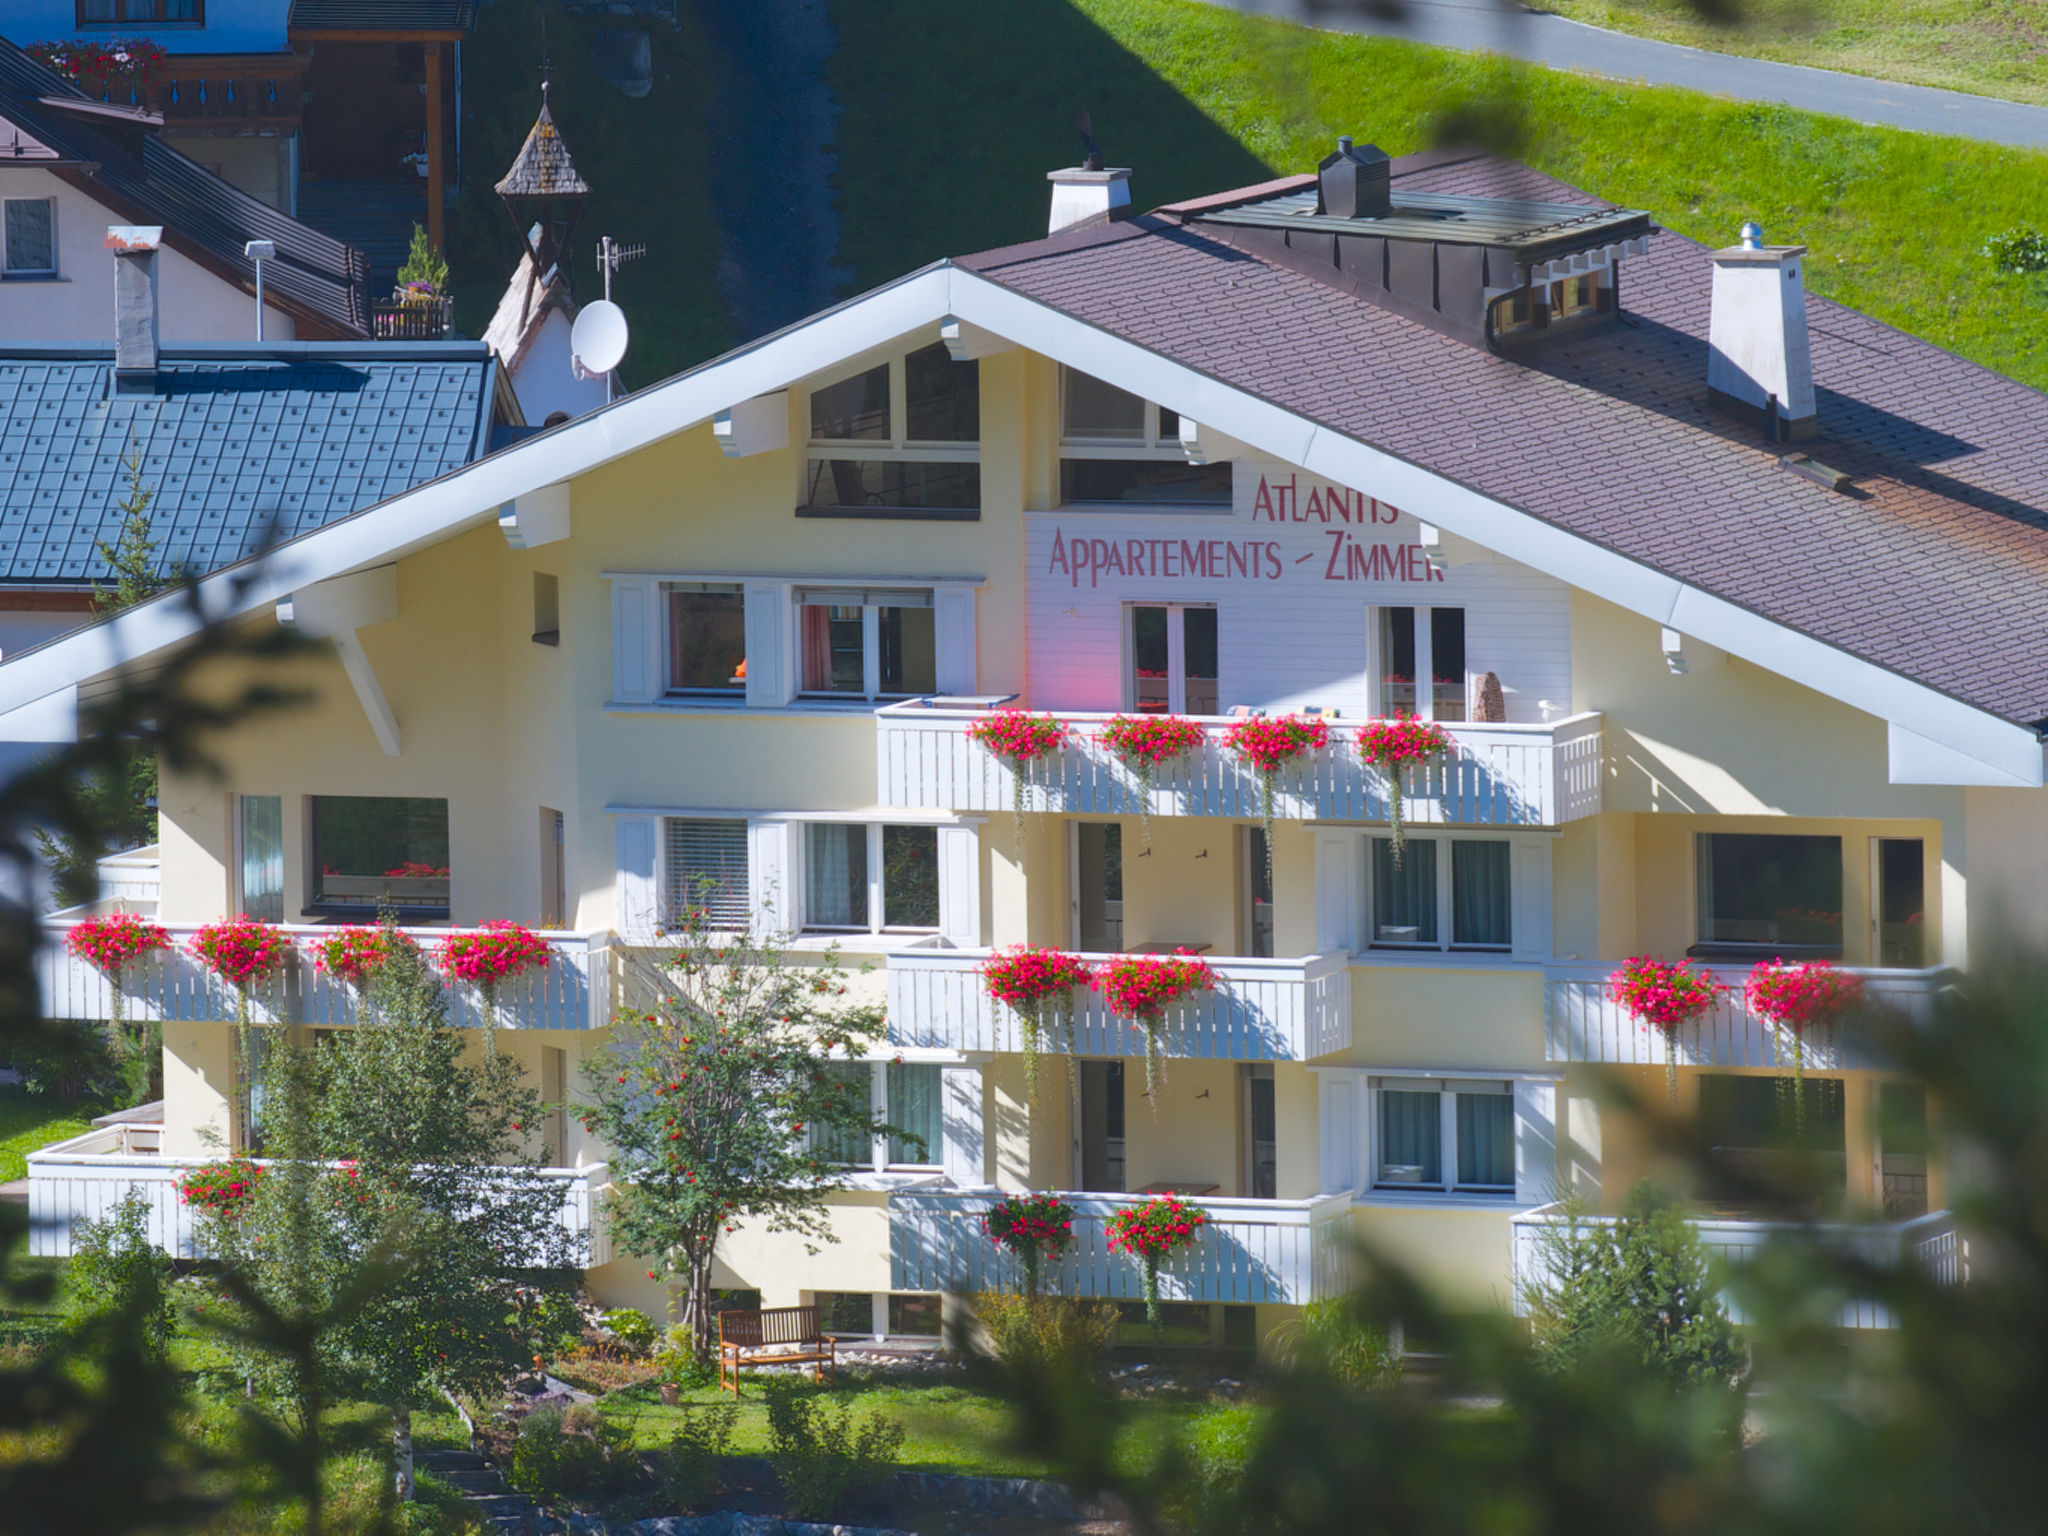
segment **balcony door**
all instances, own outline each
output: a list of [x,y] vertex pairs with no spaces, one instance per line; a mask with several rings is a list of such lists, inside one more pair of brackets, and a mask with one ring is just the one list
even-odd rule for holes
[[1088,1192],[1119,1193],[1125,1191],[1124,1063],[1120,1061],[1082,1060],[1075,1063],[1080,1073],[1080,1126],[1076,1140],[1077,1188]]
[[1871,855],[1870,952],[1872,963],[1885,967],[1921,968],[1929,963],[1925,917],[1925,871],[1924,844],[1920,839],[1874,838],[1870,840]]
[[1137,713],[1213,715],[1219,713],[1217,611],[1214,607],[1186,605],[1134,605],[1128,609],[1126,707]]
[[1117,822],[1083,822],[1073,824],[1072,869],[1072,913],[1075,948],[1084,953],[1103,954],[1120,952],[1124,945],[1121,828]]
[[1241,1067],[1241,1188],[1245,1197],[1270,1200],[1277,1198],[1277,1124],[1274,1069],[1270,1064],[1249,1064]]

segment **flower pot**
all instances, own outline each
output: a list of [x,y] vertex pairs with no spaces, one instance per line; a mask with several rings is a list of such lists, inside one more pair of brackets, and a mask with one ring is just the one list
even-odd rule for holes
[[661,1382],[659,1386],[660,1401],[664,1406],[673,1407],[679,1406],[681,1399],[681,1390],[678,1384],[671,1382]]

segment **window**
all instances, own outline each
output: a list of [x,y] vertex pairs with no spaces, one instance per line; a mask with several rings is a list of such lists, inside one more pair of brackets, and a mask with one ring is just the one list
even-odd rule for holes
[[1245,828],[1242,865],[1243,917],[1247,947],[1243,953],[1253,957],[1268,958],[1274,955],[1274,937],[1272,883],[1266,835],[1262,827]]
[[802,693],[868,699],[928,695],[936,692],[936,631],[932,592],[927,589],[895,590],[808,588],[798,590]]
[[941,1163],[942,1127],[940,1108],[941,1068],[935,1064],[879,1062],[830,1062],[825,1070],[860,1107],[864,1107],[877,1123],[892,1127],[887,1134],[868,1137],[857,1130],[819,1129],[813,1134],[813,1144],[822,1160],[847,1168],[935,1168]]
[[[1372,837],[1368,893],[1371,945],[1381,948],[1508,950],[1512,943],[1512,847],[1506,840],[1419,837],[1407,836],[1403,859],[1395,861],[1391,838]],[[1448,867],[1448,883],[1441,877]]]
[[77,0],[75,13],[77,25],[82,27],[142,23],[204,25],[204,0]]
[[1508,1082],[1386,1078],[1375,1083],[1378,1127],[1374,1183],[1379,1188],[1512,1194],[1514,1186],[1514,1121],[1512,1085]]
[[743,589],[735,584],[675,582],[665,584],[668,641],[667,690],[673,694],[744,694],[746,651]]
[[1085,822],[1075,825],[1074,915],[1075,945],[1084,954],[1117,954],[1123,949],[1123,913],[1121,825],[1115,822]]
[[1566,318],[1593,311],[1598,308],[1598,285],[1594,276],[1587,274],[1549,284],[1550,313],[1553,320]]
[[668,926],[680,926],[684,912],[701,910],[709,927],[733,932],[749,927],[751,918],[746,821],[738,819],[701,819],[669,818],[666,824],[665,892],[668,903]]
[[55,199],[7,199],[0,206],[5,215],[0,220],[0,270],[7,277],[47,277],[56,275]]
[[827,513],[977,515],[980,503],[978,362],[955,362],[942,342],[918,349],[812,391],[809,458],[806,491],[807,511]]
[[1839,957],[1843,947],[1843,861],[1839,837],[1700,833],[1696,838],[1698,937],[1695,953],[1729,949],[1748,954],[1763,951],[1792,958]]
[[1219,647],[1217,610],[1212,606],[1138,605],[1128,608],[1130,673],[1126,688],[1130,708],[1139,713],[1172,713],[1214,716],[1219,712]]
[[559,603],[559,579],[553,574],[534,572],[533,577],[533,627],[531,637],[534,643],[558,647],[560,638]]
[[1788,1209],[1811,1215],[1838,1204],[1846,1189],[1846,1129],[1842,1081],[1808,1074],[1802,1079],[1754,1075],[1704,1074],[1700,1077],[1699,1130],[1706,1147],[1702,1192],[1708,1201],[1729,1210]]
[[1875,894],[1873,899],[1874,959],[1879,966],[1917,968],[1927,965],[1924,846],[1919,839],[1874,839],[1873,857]]
[[1536,320],[1531,290],[1523,288],[1495,299],[1490,304],[1493,331],[1496,337],[1529,330],[1534,327]]
[[1179,441],[1180,423],[1177,413],[1070,368],[1062,373],[1062,430],[1061,501],[1067,504],[1229,505],[1233,494],[1230,464],[1190,465]]
[[284,922],[284,865],[282,801],[278,796],[240,796],[238,806],[238,846],[240,910],[243,914],[268,923]]
[[823,1331],[832,1334],[874,1336],[874,1299],[871,1293],[820,1292],[814,1297],[819,1313],[819,1325]]
[[372,913],[386,903],[409,915],[447,917],[449,909],[450,865],[448,802],[444,799],[385,797],[327,797],[312,799],[312,909],[343,913]]
[[[1449,723],[1466,720],[1468,691],[1464,609],[1387,607],[1377,610],[1377,631],[1379,688],[1376,711],[1381,716],[1412,715]],[[1431,676],[1433,685],[1425,691],[1418,688],[1419,677]]]
[[874,825],[853,823],[810,823],[805,826],[804,926],[810,929],[862,932],[934,931],[940,926],[936,827]]

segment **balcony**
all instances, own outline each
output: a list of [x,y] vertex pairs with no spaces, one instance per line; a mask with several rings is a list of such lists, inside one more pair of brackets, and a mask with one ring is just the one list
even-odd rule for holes
[[[1546,974],[1546,1059],[1551,1062],[1662,1067],[1667,1061],[1665,1037],[1650,1025],[1635,1020],[1607,994],[1613,963],[1550,966]],[[1695,1029],[1680,1032],[1675,1053],[1680,1065],[1763,1068],[1779,1065],[1778,1045],[1771,1028],[1748,1011],[1743,992],[1748,966],[1702,966],[1729,989]],[[1843,968],[1863,979],[1866,999],[1916,1020],[1928,1017],[1939,994],[1954,984],[1955,973],[1943,968],[1915,970]],[[1805,1041],[1806,1065],[1821,1072],[1881,1067],[1864,1033],[1851,1025],[1809,1033]]]
[[[1599,813],[1602,781],[1601,715],[1588,713],[1541,725],[1461,724],[1446,726],[1456,748],[1446,761],[1409,773],[1403,819],[1414,825],[1551,826]],[[1011,808],[1016,773],[967,738],[968,727],[988,712],[965,701],[913,700],[877,710],[879,804],[894,809],[993,811]],[[1063,813],[1138,814],[1140,792],[1134,777],[1094,739],[1110,714],[1059,714],[1080,736],[1054,757],[1032,764],[1025,778],[1026,808]],[[1346,722],[1338,721],[1330,744],[1310,760],[1280,774],[1275,811],[1283,818],[1370,822],[1389,820],[1386,776],[1359,761]],[[1231,720],[1205,718],[1203,746],[1160,774],[1151,796],[1152,816],[1260,817],[1260,778],[1222,744]]]
[[[235,56],[199,57],[172,54],[165,61],[169,75],[150,90],[147,104],[162,115],[166,133],[209,136],[284,136],[300,131],[304,111],[306,55],[284,54],[261,60]],[[113,98],[131,97],[136,93],[126,90]]]
[[[613,990],[609,931],[590,933],[543,932],[551,955],[547,966],[506,983],[499,989],[496,1013],[499,1028],[594,1030],[610,1022]],[[236,1017],[236,994],[188,951],[199,924],[165,924],[172,945],[133,964],[122,981],[127,1018],[169,1021],[230,1020]],[[334,929],[311,925],[284,926],[297,948],[280,974],[251,993],[251,1017],[259,1023],[340,1026],[357,1023],[363,1001],[356,989],[314,969],[308,945]],[[36,961],[45,1014],[52,1018],[105,1019],[112,1017],[112,986],[103,974],[67,951],[68,923],[51,922]],[[474,986],[450,985],[450,1024],[461,1029],[484,1024],[484,999]],[[403,930],[428,949],[460,929],[422,927]]]
[[[1282,1201],[1206,1197],[1189,1201],[1210,1215],[1196,1246],[1161,1267],[1160,1296],[1170,1301],[1300,1305],[1348,1290],[1351,1241],[1349,1193],[1304,1200]],[[1022,1266],[983,1234],[980,1217],[1004,1192],[992,1189],[975,1192],[892,1194],[889,1203],[892,1289],[952,1291],[1021,1290]],[[1076,1208],[1075,1246],[1060,1264],[1046,1270],[1045,1287],[1060,1295],[1142,1300],[1142,1273],[1136,1261],[1109,1250],[1105,1227],[1116,1211],[1139,1203],[1144,1196],[1074,1193],[1060,1196]]]
[[[1220,987],[1166,1011],[1161,1046],[1168,1057],[1249,1061],[1305,1060],[1345,1050],[1351,1045],[1349,957],[1339,955],[1288,959],[1211,959]],[[988,996],[980,972],[987,949],[897,953],[888,962],[886,980],[890,1041],[894,1045],[980,1052],[1016,1052],[1022,1048],[1017,1014]],[[1082,987],[1075,994],[1075,1049],[1084,1056],[1137,1057],[1146,1053],[1144,1028],[1109,1012],[1100,994]],[[1111,957],[1083,956],[1092,964]]]
[[371,300],[372,332],[374,338],[381,341],[439,341],[448,338],[452,331],[452,295],[394,295],[389,298]]
[[[1941,1284],[1967,1284],[1970,1260],[1968,1240],[1958,1231],[1953,1213],[1941,1210],[1906,1222],[1858,1224],[1828,1223],[1813,1225],[1712,1216],[1696,1217],[1690,1222],[1710,1259],[1725,1266],[1749,1262],[1772,1237],[1804,1234],[1824,1247],[1852,1255],[1874,1265],[1889,1267],[1909,1262],[1920,1266]],[[1557,1205],[1514,1214],[1509,1223],[1514,1304],[1518,1314],[1526,1315],[1523,1286],[1540,1279],[1547,1270],[1546,1230],[1565,1221]],[[1887,1308],[1869,1298],[1853,1298],[1844,1305],[1837,1322],[1843,1328],[1889,1328],[1895,1325]],[[1615,1217],[1580,1217],[1584,1226],[1611,1226]],[[1732,1322],[1745,1321],[1738,1305],[1724,1297]]]
[[[157,1247],[177,1258],[199,1258],[197,1213],[180,1199],[176,1183],[189,1169],[212,1159],[182,1159],[125,1153],[123,1127],[114,1124],[28,1154],[31,1253],[38,1257],[70,1257],[73,1221],[82,1218],[102,1221],[130,1189],[140,1189],[150,1201],[149,1235]],[[585,1245],[587,1268],[608,1262],[612,1253],[608,1233],[598,1217],[608,1180],[607,1164],[541,1170],[541,1176],[561,1189],[563,1226]]]

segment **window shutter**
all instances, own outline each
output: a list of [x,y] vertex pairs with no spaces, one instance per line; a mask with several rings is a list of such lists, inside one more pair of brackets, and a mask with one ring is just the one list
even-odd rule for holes
[[946,1178],[956,1185],[979,1186],[985,1183],[983,1069],[979,1066],[945,1066],[941,1072],[941,1160]]
[[936,591],[934,601],[934,623],[937,666],[936,683],[941,695],[970,695],[977,691],[978,679],[975,625],[975,591],[971,588],[941,588]]
[[656,818],[649,816],[619,816],[616,821],[616,923],[621,934],[635,941],[651,941],[657,933],[659,910],[657,876]]
[[1359,920],[1357,911],[1360,883],[1359,856],[1363,841],[1355,834],[1339,832],[1319,832],[1316,837],[1316,951],[1325,954],[1350,953],[1356,944]]
[[1546,840],[1515,841],[1511,846],[1512,926],[1512,955],[1519,960],[1542,960],[1550,957],[1553,947],[1551,904],[1551,844]]
[[937,829],[940,926],[942,937],[949,943],[962,948],[975,948],[981,943],[979,829],[970,825],[942,825]]
[[1515,1192],[1517,1201],[1526,1205],[1545,1205],[1558,1198],[1556,1104],[1557,1086],[1554,1082],[1517,1080],[1514,1085],[1515,1121]]
[[613,702],[629,704],[653,702],[662,692],[660,597],[659,583],[652,578],[612,578],[613,632]]
[[1350,1073],[1319,1073],[1320,1192],[1333,1193],[1355,1189],[1361,1185],[1359,1150],[1358,1079]]
[[668,818],[665,824],[665,908],[672,923],[687,909],[705,910],[711,928],[733,932],[748,927],[751,913],[748,823],[740,819],[702,819]]
[[793,701],[796,692],[793,665],[794,647],[790,642],[793,622],[786,585],[774,583],[747,583],[744,594],[747,665],[746,700],[750,707],[783,707]]
[[758,937],[795,930],[799,926],[800,864],[795,848],[802,831],[802,824],[775,820],[756,820],[748,824],[750,924]]

